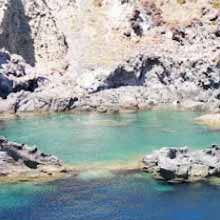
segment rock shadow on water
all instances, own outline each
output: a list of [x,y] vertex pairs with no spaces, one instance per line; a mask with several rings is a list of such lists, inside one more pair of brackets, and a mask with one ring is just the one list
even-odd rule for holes
[[[24,6],[22,0],[9,0],[8,3],[4,12],[4,15],[1,26],[0,41],[0,48],[3,48],[9,51],[9,52],[17,54],[22,56],[29,64],[34,65],[35,63],[35,51],[31,34],[31,29],[29,23],[28,18],[25,14],[25,11]],[[5,7],[3,3],[0,7]]]

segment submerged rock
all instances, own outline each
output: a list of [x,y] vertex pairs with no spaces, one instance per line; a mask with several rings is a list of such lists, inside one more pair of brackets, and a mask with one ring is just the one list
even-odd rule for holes
[[209,127],[211,129],[220,129],[220,114],[218,113],[214,114],[207,114],[199,117],[195,119],[195,122],[198,124],[205,125]]
[[174,183],[193,182],[205,180],[210,177],[220,177],[220,146],[212,145],[211,147],[204,150],[191,150],[187,147],[179,148],[163,148],[159,150],[155,151],[151,154],[147,155],[143,158],[143,170],[147,172],[152,174],[157,179],[162,180]]
[[30,179],[34,180],[54,177],[62,172],[64,168],[63,162],[56,157],[52,155],[45,154],[41,152],[36,148],[31,148],[26,145],[13,142],[11,142],[4,137],[0,137],[0,181],[9,181],[11,182],[25,180],[30,180]]

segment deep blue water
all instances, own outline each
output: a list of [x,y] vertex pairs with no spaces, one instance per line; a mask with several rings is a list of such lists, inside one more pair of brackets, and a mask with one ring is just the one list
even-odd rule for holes
[[156,182],[150,179],[145,175],[137,174],[129,174],[127,175],[120,175],[110,179],[102,179],[90,181],[84,181],[76,179],[70,179],[63,181],[59,181],[46,187],[54,189],[43,192],[35,190],[35,193],[30,194],[26,197],[27,201],[25,203],[23,197],[18,195],[17,201],[21,200],[20,206],[3,208],[0,209],[0,220],[84,220],[88,219],[95,220],[219,220],[219,208],[220,186],[215,186],[203,184],[185,185],[168,185]]

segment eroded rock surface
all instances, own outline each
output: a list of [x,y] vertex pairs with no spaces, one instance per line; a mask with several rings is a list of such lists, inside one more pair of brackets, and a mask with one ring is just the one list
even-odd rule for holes
[[33,93],[37,89],[44,85],[48,82],[47,78],[41,75],[37,75],[34,68],[27,64],[24,59],[20,56],[8,53],[7,51],[1,50],[0,53],[0,104],[1,102],[0,108],[0,112],[16,112],[16,105],[18,104],[19,100],[16,98],[18,94],[23,93]]
[[143,158],[143,170],[147,172],[152,173],[156,179],[174,183],[193,182],[206,180],[210,177],[220,177],[220,147],[216,145],[211,146],[211,147],[204,150],[191,150],[187,147],[177,148],[163,148],[159,150],[155,151],[151,154],[147,155]]
[[45,154],[41,152],[36,148],[30,148],[29,146],[12,142],[1,136],[0,141],[0,181],[11,181],[32,180],[36,180],[42,178],[48,178],[55,176],[59,174],[64,170],[64,166],[63,162],[56,157],[52,155]]

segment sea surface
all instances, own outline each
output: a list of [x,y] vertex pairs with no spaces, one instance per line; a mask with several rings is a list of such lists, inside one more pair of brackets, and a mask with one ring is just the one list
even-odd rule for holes
[[219,220],[220,194],[220,181],[213,181],[211,185],[207,183],[176,185],[171,185],[154,181],[148,174],[136,172],[111,172],[107,167],[121,168],[125,165],[129,167],[141,160],[144,155],[165,146],[189,146],[193,148],[204,148],[220,142],[220,130],[211,130],[204,126],[196,125],[193,120],[200,115],[199,113],[185,112],[156,111],[114,115],[84,114],[55,114],[38,116],[28,115],[11,119],[0,119],[0,136],[5,136],[12,140],[38,146],[40,150],[57,156],[68,164],[75,165],[82,170],[78,176],[71,177],[45,184],[24,183],[14,184],[0,184],[0,220],[88,220],[184,220]]

